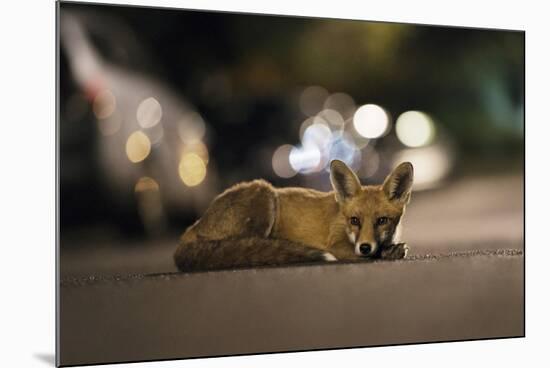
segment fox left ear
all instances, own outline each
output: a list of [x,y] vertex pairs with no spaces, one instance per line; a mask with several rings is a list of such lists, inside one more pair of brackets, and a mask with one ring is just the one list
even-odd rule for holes
[[385,180],[383,185],[383,189],[388,198],[393,201],[397,201],[402,204],[406,204],[409,202],[413,183],[413,165],[409,162],[405,162],[397,166]]
[[361,189],[361,185],[357,176],[343,161],[337,160],[333,160],[330,165],[330,180],[336,194],[336,202],[341,203],[355,196]]

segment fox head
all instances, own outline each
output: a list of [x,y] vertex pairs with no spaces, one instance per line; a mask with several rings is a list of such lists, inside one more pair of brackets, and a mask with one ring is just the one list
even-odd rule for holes
[[394,242],[400,221],[406,206],[410,200],[413,180],[413,167],[411,163],[405,162],[396,167],[387,177],[382,185],[368,186],[362,186],[356,174],[343,161],[333,160],[330,167],[330,177],[339,209],[340,220],[353,251],[357,256],[370,257],[376,256],[384,246],[389,245]]

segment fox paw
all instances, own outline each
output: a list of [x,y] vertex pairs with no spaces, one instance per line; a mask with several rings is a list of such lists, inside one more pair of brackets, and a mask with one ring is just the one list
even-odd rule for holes
[[381,259],[393,260],[402,259],[406,257],[408,253],[409,249],[409,248],[406,243],[400,243],[396,244],[393,244],[386,247],[381,250],[381,254],[380,255]]

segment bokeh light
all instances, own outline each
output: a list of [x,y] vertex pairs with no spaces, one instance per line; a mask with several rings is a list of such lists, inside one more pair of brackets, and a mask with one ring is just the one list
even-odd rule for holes
[[106,119],[112,115],[116,108],[116,98],[112,92],[108,89],[104,89],[98,92],[93,101],[92,109],[97,119]]
[[[359,167],[361,160],[361,156],[360,151],[353,143],[353,139],[345,132],[335,132],[333,134],[328,156],[328,162],[336,159],[340,160],[344,162],[354,170],[356,171]],[[326,170],[331,169],[327,164]]]
[[148,137],[151,143],[151,145],[156,145],[160,144],[164,136],[164,129],[161,123],[156,125],[150,128],[144,130],[144,131]]
[[181,140],[185,143],[195,143],[199,141],[204,137],[206,130],[206,126],[202,117],[198,113],[194,112],[190,112],[181,118],[178,124],[178,134]]
[[342,138],[348,140],[350,145],[357,147],[358,149],[362,149],[366,147],[371,141],[371,139],[365,137],[358,133],[354,126],[353,119],[349,119],[343,126],[342,131],[344,134]]
[[379,138],[388,132],[390,127],[389,118],[384,109],[377,105],[373,104],[366,104],[357,109],[353,118],[353,123],[356,130],[360,135],[366,138]]
[[205,162],[201,158],[200,156],[195,153],[184,153],[181,158],[178,169],[179,175],[183,183],[188,186],[193,187],[198,185],[203,182],[206,176],[207,171]]
[[414,175],[413,188],[419,190],[426,189],[434,187],[449,174],[452,166],[451,154],[444,146],[438,145],[426,146],[428,147],[403,149],[394,156],[393,162],[396,167],[400,162],[408,161],[412,163],[414,168]]
[[333,133],[327,124],[321,119],[316,118],[314,123],[307,128],[302,138],[302,145],[304,149],[313,152],[319,152],[320,155],[319,160],[316,166],[305,170],[302,172],[308,173],[317,172],[323,169],[328,164],[329,158],[329,153],[332,142]]
[[316,122],[306,128],[302,138],[302,144],[305,146],[314,145],[320,150],[324,150],[331,141],[332,133],[330,129],[326,124]]
[[291,166],[289,158],[292,150],[293,146],[287,144],[281,146],[276,149],[273,155],[272,160],[272,166],[274,173],[278,176],[282,178],[290,178],[296,175],[297,171]]
[[356,106],[354,99],[349,95],[343,92],[339,92],[330,95],[325,101],[323,105],[323,109],[329,109],[334,110],[340,113],[344,120],[351,118],[355,112]]
[[147,135],[140,131],[136,131],[129,136],[126,143],[126,153],[128,158],[131,162],[136,163],[143,161],[150,154],[151,148],[151,143]]
[[321,161],[321,153],[317,146],[313,145],[297,147],[292,147],[289,156],[289,161],[292,169],[298,172],[305,173],[311,172],[317,169]]
[[138,123],[142,128],[150,128],[154,126],[159,123],[162,117],[162,108],[159,102],[153,97],[150,97],[143,100],[138,106],[136,115]]
[[319,86],[311,86],[304,89],[301,94],[299,99],[299,103],[300,109],[304,115],[308,116],[312,116],[318,113],[323,107],[323,105],[328,95],[327,89]]
[[111,136],[117,133],[120,129],[122,125],[122,116],[115,111],[112,115],[107,118],[97,120],[98,129],[103,136]]
[[435,125],[432,119],[425,113],[418,111],[407,111],[399,116],[396,123],[396,133],[399,140],[405,145],[409,147],[420,147],[425,146],[431,143],[435,136]]
[[331,109],[324,109],[317,114],[316,119],[320,119],[331,127],[337,129],[337,128],[341,128],[344,124],[345,122],[342,116],[338,111]]
[[299,129],[299,135],[300,139],[303,139],[304,134],[307,128],[313,124],[314,124],[315,120],[316,117],[309,117],[302,122]]
[[209,160],[209,153],[207,148],[205,144],[201,141],[195,141],[197,142],[190,143],[183,145],[181,152],[181,155],[190,154],[188,153],[193,153],[199,156],[205,164],[206,165],[208,164]]
[[142,177],[137,181],[134,189],[137,194],[137,192],[154,191],[158,191],[159,189],[159,185],[153,178],[145,176],[146,177]]

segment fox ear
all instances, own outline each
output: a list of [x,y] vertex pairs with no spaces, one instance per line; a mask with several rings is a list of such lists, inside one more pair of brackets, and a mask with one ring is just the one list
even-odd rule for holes
[[340,203],[356,195],[360,191],[361,187],[360,181],[354,172],[343,162],[339,160],[332,160],[330,166],[330,179],[336,194],[336,200]]
[[388,198],[393,201],[397,201],[403,204],[407,204],[409,202],[413,183],[413,165],[409,162],[405,162],[397,166],[385,180],[383,185],[383,189]]

